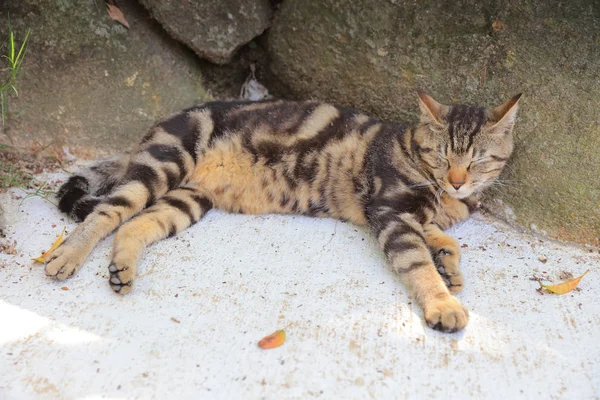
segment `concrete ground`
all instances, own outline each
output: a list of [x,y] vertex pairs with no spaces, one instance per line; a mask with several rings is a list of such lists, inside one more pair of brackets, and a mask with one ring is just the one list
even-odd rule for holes
[[[480,215],[450,231],[464,245],[462,266],[468,286],[458,297],[470,310],[471,320],[465,332],[443,335],[424,326],[420,309],[411,300],[396,276],[386,268],[377,244],[365,230],[333,220],[285,216],[243,216],[211,211],[201,222],[176,237],[151,246],[141,264],[133,292],[123,297],[112,292],[106,280],[112,236],[100,243],[78,275],[62,283],[44,276],[42,265],[29,261],[52,243],[65,224],[69,232],[75,227],[50,204],[36,197],[21,202],[22,192],[14,190],[0,198],[8,214],[7,240],[16,240],[16,255],[0,254],[0,399],[366,399],[466,399],[546,398],[561,399],[600,399],[600,274],[599,252],[544,240],[511,229]],[[562,296],[538,293],[533,276],[543,276],[556,283],[566,272],[577,276],[590,269],[577,290]],[[278,329],[286,329],[288,341],[279,349],[261,350],[256,341]],[[65,175],[47,175],[40,178],[52,180]]]

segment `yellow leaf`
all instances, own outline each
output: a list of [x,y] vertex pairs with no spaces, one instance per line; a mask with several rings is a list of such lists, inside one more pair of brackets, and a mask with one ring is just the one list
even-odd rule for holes
[[286,338],[286,334],[284,330],[278,330],[272,334],[267,336],[260,340],[258,344],[260,348],[267,349],[275,348],[281,346],[284,342]]
[[551,292],[557,294],[565,294],[571,291],[577,287],[580,281],[589,271],[588,269],[585,273],[578,277],[555,285],[545,285],[539,282],[542,287]]
[[124,26],[129,29],[129,25],[122,11],[117,7],[113,5],[109,4],[107,4],[108,9],[107,10],[109,17],[113,20],[118,22]]
[[49,255],[57,248],[62,244],[63,240],[64,232],[65,234],[66,227],[64,227],[62,232],[56,241],[54,242],[49,250],[43,253],[39,257],[35,258],[32,258],[32,260],[41,263],[45,263],[45,258]]

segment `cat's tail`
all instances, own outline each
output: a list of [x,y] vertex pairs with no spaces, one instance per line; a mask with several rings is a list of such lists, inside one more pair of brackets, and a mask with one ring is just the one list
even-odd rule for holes
[[83,221],[87,215],[91,213],[96,205],[118,185],[123,177],[127,166],[127,157],[122,156],[101,161],[80,171],[76,174],[68,179],[68,181],[61,186],[57,194],[59,209],[77,221]]

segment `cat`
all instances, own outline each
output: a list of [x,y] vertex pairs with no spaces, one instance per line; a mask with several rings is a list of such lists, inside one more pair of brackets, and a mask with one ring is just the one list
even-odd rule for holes
[[464,279],[459,269],[460,249],[457,241],[442,231],[467,217],[479,207],[478,196],[501,172],[513,150],[513,128],[521,94],[492,109],[462,105],[442,105],[423,92],[418,92],[420,122],[412,128],[395,123],[383,122],[354,110],[315,101],[296,102],[280,100],[254,102],[236,101],[215,101],[189,108],[155,124],[131,153],[98,163],[70,178],[58,191],[59,208],[81,223],[46,262],[46,274],[62,280],[75,274],[98,242],[117,228],[109,271],[109,285],[123,295],[131,290],[140,256],[149,244],[174,235],[197,222],[213,207],[230,212],[253,214],[276,213],[335,218],[370,228],[376,237],[392,269],[397,272],[423,309],[425,322],[432,328],[446,332],[462,330],[468,322],[468,310],[452,295],[463,289]]

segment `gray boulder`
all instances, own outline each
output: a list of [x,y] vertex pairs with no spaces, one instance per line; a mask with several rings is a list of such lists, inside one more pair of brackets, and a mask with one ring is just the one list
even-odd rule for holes
[[524,92],[516,128],[516,151],[499,184],[489,192],[487,204],[490,209],[509,220],[547,233],[553,237],[598,245],[600,241],[600,77],[600,10],[597,2],[586,0],[549,0],[544,2],[516,0],[510,2],[463,0],[452,2],[425,2],[394,0],[329,0],[295,1],[284,1],[269,33],[268,44],[273,75],[284,95],[301,98],[317,98],[355,107],[387,119],[416,121],[417,117],[416,89],[424,89],[441,102],[450,103],[460,102],[490,106],[501,103],[516,93]]
[[192,49],[201,57],[217,64],[227,64],[239,48],[253,39],[269,27],[272,12],[269,0],[211,0],[197,1],[187,0],[183,1],[165,0],[140,0],[171,36],[185,44]]
[[11,96],[9,103],[9,114],[4,134],[0,131],[0,142],[27,148],[52,146],[59,151],[66,145],[77,155],[94,158],[100,153],[121,152],[130,148],[156,120],[190,105],[210,98],[204,83],[204,65],[181,45],[167,36],[147,14],[145,9],[132,0],[121,0],[118,4],[129,22],[129,30],[109,18],[104,3],[91,0],[72,2],[56,2],[52,0],[24,0],[0,6],[0,44],[8,37],[8,15],[18,40],[23,37],[28,27],[32,29],[29,44],[17,83],[19,97]]

